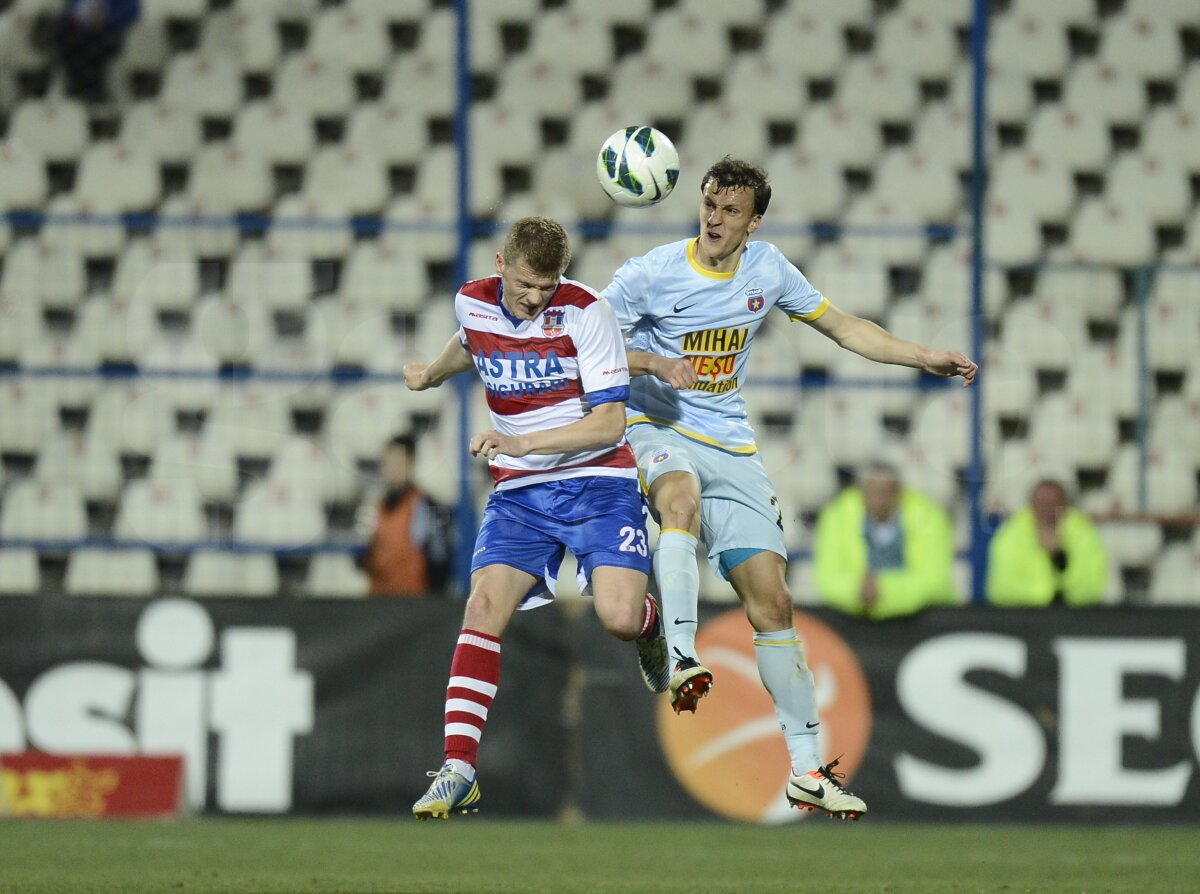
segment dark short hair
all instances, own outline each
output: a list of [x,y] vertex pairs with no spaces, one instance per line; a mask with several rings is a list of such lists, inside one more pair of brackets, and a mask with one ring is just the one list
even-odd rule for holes
[[754,190],[754,213],[762,216],[767,209],[771,198],[772,190],[765,170],[751,163],[726,156],[706,170],[701,182],[701,191],[705,190],[710,182],[714,183],[718,191],[726,189],[746,188]]
[[511,227],[507,235],[502,252],[506,264],[515,264],[522,260],[534,273],[558,276],[566,270],[571,258],[569,239],[565,230],[557,221],[543,216],[529,216],[517,220]]
[[1058,478],[1050,477],[1043,477],[1038,480],[1030,491],[1030,500],[1038,490],[1046,487],[1050,487],[1058,490],[1063,502],[1069,504],[1071,500],[1071,493],[1066,483]]
[[392,436],[388,441],[386,445],[387,449],[397,448],[405,450],[411,456],[415,456],[416,448],[416,439],[414,435],[409,433],[399,433]]

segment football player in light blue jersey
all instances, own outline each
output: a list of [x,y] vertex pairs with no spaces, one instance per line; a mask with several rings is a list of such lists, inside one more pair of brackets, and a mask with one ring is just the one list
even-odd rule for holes
[[764,170],[726,156],[701,178],[700,236],[658,247],[623,264],[604,293],[627,335],[632,387],[627,409],[628,434],[661,531],[653,562],[674,669],[669,692],[675,711],[692,710],[713,684],[713,675],[700,661],[695,648],[699,578],[694,551],[702,536],[714,569],[734,586],[753,627],[759,674],[775,705],[792,760],[787,795],[793,805],[856,818],[867,810],[864,802],[840,785],[834,762],[822,766],[818,746],[818,717],[812,676],[793,624],[793,601],[786,584],[786,550],[777,502],[757,451],[741,394],[751,341],[767,312],[777,305],[793,320],[807,323],[848,350],[875,361],[917,368],[938,376],[962,376],[968,386],[976,375],[976,364],[962,353],[932,350],[892,336],[876,324],[835,308],[773,244],[748,241],[767,209],[772,191]]

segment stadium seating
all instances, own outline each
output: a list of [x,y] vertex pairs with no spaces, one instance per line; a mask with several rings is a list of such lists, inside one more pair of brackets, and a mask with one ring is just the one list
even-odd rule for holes
[[[39,227],[19,215],[0,220],[0,537],[57,541],[96,536],[180,546],[232,539],[307,546],[351,537],[343,516],[370,484],[360,471],[395,430],[430,426],[420,462],[435,490],[454,500],[458,490],[456,410],[446,393],[406,394],[394,377],[408,358],[429,358],[451,334],[449,265],[456,251],[457,161],[450,125],[456,102],[454,10],[422,0],[162,0],[146,7],[113,66],[113,101],[93,107],[65,97],[60,76],[32,38],[39,3],[6,10],[0,42],[0,211],[50,214]],[[967,347],[971,333],[968,192],[973,75],[963,38],[972,13],[967,0],[808,0],[804,3],[539,2],[472,4],[471,212],[487,226],[533,212],[612,223],[611,229],[573,227],[575,277],[602,288],[625,258],[693,227],[697,173],[726,151],[766,163],[776,191],[762,229],[836,304],[924,342]],[[1086,480],[1081,500],[1096,513],[1156,512],[1166,520],[1105,523],[1117,564],[1153,573],[1147,598],[1164,602],[1193,568],[1173,532],[1195,509],[1200,433],[1200,207],[1200,65],[1194,45],[1195,5],[1187,0],[1009,0],[990,23],[987,150],[991,166],[986,226],[984,398],[989,506],[1012,510],[1036,474]],[[881,370],[780,319],[761,332],[750,376],[778,380],[747,398],[782,499],[801,514],[816,512],[852,467],[881,454],[896,458],[937,500],[960,504],[968,414],[963,393],[890,387],[799,391],[778,383],[805,371],[893,385],[916,381],[909,370]],[[680,194],[652,209],[616,210],[589,176],[596,146],[618,127],[639,120],[666,127],[684,158]],[[282,584],[272,556],[200,551],[188,560],[184,591],[214,595],[234,587],[272,595]],[[67,590],[98,593],[125,568],[132,590],[148,594],[165,585],[143,551],[109,554],[89,548],[68,559]],[[362,594],[362,579],[346,553],[316,554],[300,589],[314,595]],[[0,548],[0,592],[37,588],[39,550]],[[495,237],[480,235],[471,249],[471,275],[490,271]],[[108,377],[62,375],[53,368],[104,366]],[[384,218],[383,227],[344,224],[349,215]],[[1166,261],[1173,265],[1146,277],[1129,271]],[[1142,476],[1138,417],[1148,422]],[[1150,376],[1138,372],[1143,333]],[[791,545],[807,548],[802,521]]]

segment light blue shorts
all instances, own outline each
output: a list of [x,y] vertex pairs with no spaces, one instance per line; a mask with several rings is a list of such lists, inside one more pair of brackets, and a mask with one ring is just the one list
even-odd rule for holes
[[672,471],[687,471],[699,479],[701,491],[701,537],[707,547],[710,564],[716,574],[727,580],[726,568],[722,567],[721,554],[731,550],[766,550],[787,557],[780,509],[772,486],[759,456],[734,454],[690,439],[672,429],[640,422],[628,428],[627,439],[635,451],[644,486],[648,489],[660,475]]

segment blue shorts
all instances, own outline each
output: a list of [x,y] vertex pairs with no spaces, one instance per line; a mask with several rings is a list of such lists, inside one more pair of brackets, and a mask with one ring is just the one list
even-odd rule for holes
[[506,565],[527,572],[540,580],[519,606],[520,610],[534,607],[553,600],[560,565],[567,548],[576,556],[582,576],[588,583],[596,566],[624,567],[650,574],[651,562],[646,529],[647,512],[636,479],[599,476],[592,476],[540,483],[493,493],[489,498],[477,537],[472,562],[471,572],[490,565]]

